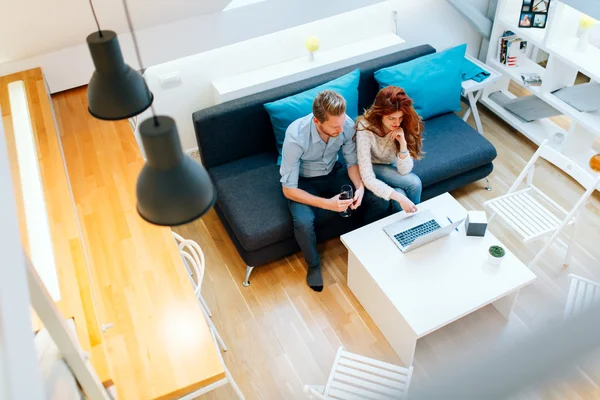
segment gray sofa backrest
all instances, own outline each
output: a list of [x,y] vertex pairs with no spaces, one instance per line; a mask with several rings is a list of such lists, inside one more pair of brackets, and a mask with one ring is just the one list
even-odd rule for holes
[[373,76],[374,72],[382,68],[409,61],[436,51],[432,46],[422,45],[343,68],[287,85],[223,103],[193,113],[193,121],[201,158],[204,166],[208,169],[240,159],[264,152],[276,152],[274,135],[269,116],[264,108],[263,104],[299,93],[322,84],[346,74],[357,68],[361,70],[359,89],[359,113],[371,105],[379,89],[378,85]]

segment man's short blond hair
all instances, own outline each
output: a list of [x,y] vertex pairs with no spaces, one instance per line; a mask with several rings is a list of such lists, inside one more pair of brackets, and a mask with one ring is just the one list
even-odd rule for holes
[[346,101],[341,95],[334,91],[330,90],[326,90],[318,93],[313,103],[313,115],[322,123],[328,120],[329,116],[339,116],[345,113],[346,109]]

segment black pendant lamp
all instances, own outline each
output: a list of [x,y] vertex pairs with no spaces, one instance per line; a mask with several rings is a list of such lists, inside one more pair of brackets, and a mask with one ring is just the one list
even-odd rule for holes
[[216,200],[216,192],[209,176],[205,169],[197,162],[182,152],[176,125],[174,120],[167,116],[155,116],[145,120],[140,124],[139,131],[146,154],[147,161],[139,175],[137,183],[137,209],[140,216],[152,224],[166,226],[175,226],[190,222],[204,215],[214,204]]
[[[106,120],[118,120],[130,118],[139,114],[146,110],[153,103],[153,96],[141,74],[125,64],[116,33],[109,30],[101,30],[92,2],[88,0],[90,5],[98,30],[88,36],[86,40],[95,68],[94,72],[88,85],[88,112],[97,119]],[[124,1],[128,21],[131,28],[128,10]],[[131,31],[135,41],[133,29]]]
[[[136,188],[138,213],[144,219],[152,224],[164,226],[176,226],[190,222],[204,215],[216,202],[216,191],[205,169],[182,151],[175,121],[167,116],[157,116],[152,105],[153,97],[143,77],[124,63],[116,35],[113,31],[101,31],[91,0],[90,4],[99,31],[88,36],[87,41],[96,69],[88,87],[89,113],[99,119],[112,120],[125,119],[136,115],[151,107],[153,116],[143,121],[139,127],[139,132],[146,155],[147,161],[139,175]],[[122,1],[139,65],[143,69],[140,53],[126,0]]]
[[146,110],[153,103],[153,96],[140,73],[125,64],[119,43],[115,32],[108,30],[91,33],[86,39],[95,69],[88,86],[88,108],[91,115],[102,120],[118,120],[130,118],[139,114]]

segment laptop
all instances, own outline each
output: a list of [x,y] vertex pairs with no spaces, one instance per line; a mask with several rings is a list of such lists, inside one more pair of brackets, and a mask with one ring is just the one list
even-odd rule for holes
[[423,210],[401,220],[388,225],[383,228],[384,232],[388,235],[400,250],[405,253],[448,235],[460,225],[465,220],[463,218],[452,223],[448,218],[438,218],[431,210]]

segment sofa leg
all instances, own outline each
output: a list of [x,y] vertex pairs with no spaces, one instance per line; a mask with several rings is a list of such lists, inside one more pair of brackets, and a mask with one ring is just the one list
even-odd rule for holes
[[487,177],[485,178],[486,184],[485,188],[487,191],[491,191],[492,189],[491,185],[488,178]]
[[242,286],[247,287],[250,285],[249,278],[254,268],[253,266],[248,266],[247,264],[246,269],[245,279]]

